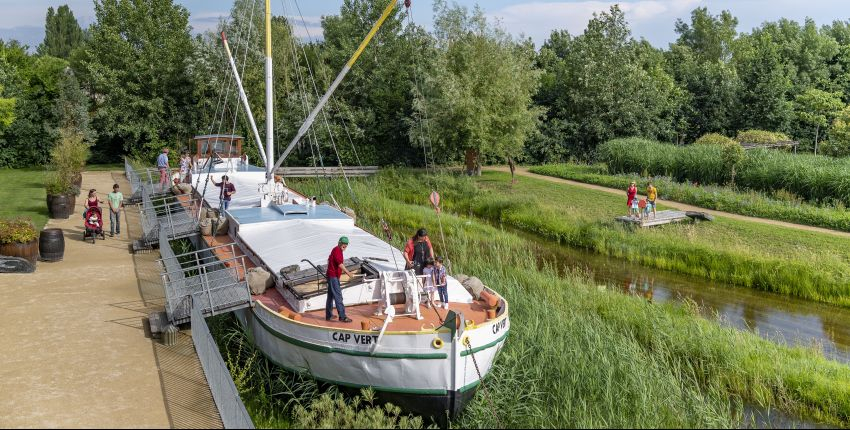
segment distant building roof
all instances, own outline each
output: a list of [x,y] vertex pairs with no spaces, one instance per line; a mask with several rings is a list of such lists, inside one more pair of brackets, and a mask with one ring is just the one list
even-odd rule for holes
[[203,139],[217,138],[222,139],[241,139],[245,140],[243,136],[235,135],[217,134],[214,134],[210,135],[201,135],[193,137],[194,140]]

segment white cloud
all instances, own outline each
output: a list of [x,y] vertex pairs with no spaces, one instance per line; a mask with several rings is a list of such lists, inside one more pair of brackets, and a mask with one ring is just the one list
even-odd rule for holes
[[524,34],[531,37],[540,45],[554,29],[564,29],[575,35],[583,32],[594,13],[606,11],[615,4],[619,4],[631,26],[642,26],[654,23],[672,28],[673,19],[693,9],[704,0],[642,0],[625,2],[588,0],[575,2],[535,2],[513,5],[488,13],[488,17],[499,20],[508,31],[514,34]]

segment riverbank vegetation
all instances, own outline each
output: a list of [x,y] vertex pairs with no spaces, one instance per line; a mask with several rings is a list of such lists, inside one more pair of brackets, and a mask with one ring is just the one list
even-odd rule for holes
[[604,164],[583,165],[579,164],[555,164],[529,167],[529,172],[618,189],[626,190],[632,181],[636,182],[639,191],[643,193],[651,181],[659,190],[659,198],[720,211],[850,232],[850,216],[842,202],[834,205],[816,205],[808,203],[790,193],[781,190],[768,193],[739,189],[734,187],[718,185],[696,185],[689,183],[679,182],[668,176],[653,176],[645,177],[635,173],[610,174]]
[[441,192],[445,201],[445,209],[486,219],[491,222],[505,224],[569,246],[639,263],[649,267],[693,275],[737,285],[842,306],[850,306],[850,260],[845,239],[830,235],[722,218],[710,223],[669,225],[650,229],[630,229],[613,220],[626,212],[625,198],[607,193],[521,176],[509,192],[504,192],[510,181],[509,173],[485,172],[481,178],[475,179],[452,175],[426,176],[389,170],[378,179],[385,193],[405,202],[420,203],[428,194],[422,187],[428,183]]
[[[775,150],[755,149],[747,151],[735,170],[734,183],[739,187],[768,193],[787,192],[813,203],[850,205],[850,158],[839,159],[808,154],[796,154]],[[724,157],[723,147],[719,145],[700,145],[678,146],[637,138],[613,139],[601,145],[597,150],[597,160],[606,164],[610,173],[630,173],[654,176],[669,176],[680,182],[697,182],[701,184],[725,185],[732,181],[731,169]]]
[[[561,277],[553,267],[538,268],[529,245],[517,236],[477,220],[443,212],[438,223],[433,209],[427,207],[427,192],[419,188],[417,196],[389,193],[388,182],[398,185],[394,177],[382,177],[353,182],[355,200],[341,182],[317,184],[309,179],[290,184],[304,193],[325,195],[332,192],[341,203],[357,209],[359,225],[381,235],[380,220],[386,220],[394,232],[393,244],[400,247],[408,234],[421,226],[428,227],[437,252],[448,257],[454,273],[473,273],[506,297],[511,303],[512,332],[485,387],[493,405],[480,392],[460,420],[452,424],[461,427],[733,427],[741,425],[741,409],[744,404],[758,405],[837,425],[850,425],[850,368],[823,358],[815,349],[784,347],[750,334],[701,318],[693,308],[653,304],[590,284],[584,274],[572,271]],[[245,334],[231,331],[231,338],[220,338],[225,356],[237,365],[231,369],[257,424],[280,422],[298,405],[308,405],[321,391],[311,380],[286,374],[269,378],[253,369],[268,369],[271,365],[255,353],[243,350],[238,360],[232,354],[247,344],[235,340]],[[398,178],[446,183],[452,179],[404,176]],[[445,207],[456,207],[448,193],[444,193]],[[416,204],[403,201],[414,196]]]

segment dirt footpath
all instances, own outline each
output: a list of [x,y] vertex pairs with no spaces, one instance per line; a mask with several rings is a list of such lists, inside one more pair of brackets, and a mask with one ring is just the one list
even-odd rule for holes
[[[679,210],[704,212],[712,215],[751,222],[779,226],[799,230],[827,234],[846,238],[850,238],[850,233],[818,227],[797,224],[769,219],[753,217],[708,209],[682,203],[666,200],[657,199],[660,204]],[[625,190],[621,190],[570,180],[533,173],[529,171],[527,167],[518,167],[516,169],[516,174],[522,176],[531,177],[552,182],[566,184],[583,188],[625,196]],[[485,167],[484,169],[503,172],[510,172],[509,168],[504,166]]]
[[[77,211],[67,220],[50,220],[47,227],[63,228],[65,236],[64,261],[53,263],[39,262],[35,274],[18,275],[0,274],[0,326],[4,330],[0,340],[0,427],[34,427],[163,428],[173,426],[161,377],[156,343],[145,336],[141,322],[150,306],[142,299],[133,256],[129,250],[128,231],[138,235],[139,225],[127,225],[127,216],[122,217],[122,236],[110,239],[108,232],[108,209],[105,210],[107,231],[106,240],[97,240],[96,244],[82,241],[82,215],[85,192],[77,201]],[[83,189],[95,188],[103,201],[118,176],[106,171],[84,174]],[[158,254],[146,255],[148,265],[153,265]],[[121,180],[122,189],[128,182]],[[130,189],[123,189],[126,197]]]

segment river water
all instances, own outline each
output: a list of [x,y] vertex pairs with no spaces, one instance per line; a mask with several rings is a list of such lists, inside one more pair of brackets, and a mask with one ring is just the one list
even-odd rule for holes
[[785,344],[820,348],[825,357],[844,363],[850,363],[850,310],[824,305],[780,295],[727,285],[696,277],[677,274],[591,253],[553,244],[523,232],[513,231],[525,238],[533,245],[539,264],[549,264],[562,271],[578,268],[589,272],[597,284],[611,286],[626,294],[636,295],[655,302],[682,302],[688,298],[697,303],[706,317],[717,318],[724,324],[755,332],[765,338]]

